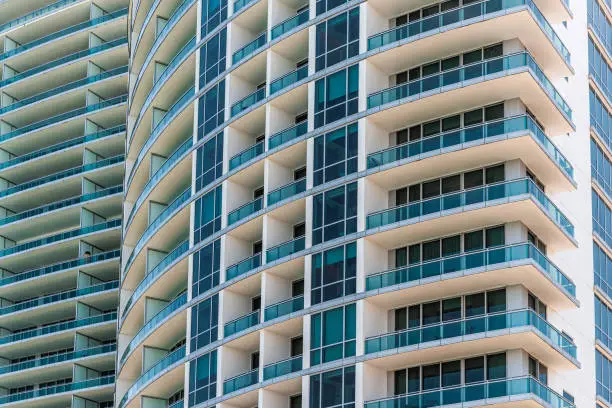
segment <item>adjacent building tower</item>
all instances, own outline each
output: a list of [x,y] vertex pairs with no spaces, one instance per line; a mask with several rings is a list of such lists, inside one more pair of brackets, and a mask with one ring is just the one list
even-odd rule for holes
[[121,0],[5,0],[0,3],[0,407],[91,408],[113,407],[114,396],[117,313],[120,263],[121,213],[123,186],[128,64],[127,26],[128,2]]
[[130,64],[124,192],[115,407],[122,408],[192,407],[243,408],[421,408],[450,405],[561,408],[611,406],[612,256],[612,95],[612,11],[605,0],[275,0],[133,0],[129,7],[128,27]]

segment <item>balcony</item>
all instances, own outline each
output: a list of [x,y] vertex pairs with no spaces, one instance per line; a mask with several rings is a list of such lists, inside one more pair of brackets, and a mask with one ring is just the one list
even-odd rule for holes
[[232,335],[245,330],[258,324],[260,320],[260,312],[261,311],[257,310],[244,316],[238,318],[229,322],[224,325],[224,337],[228,337]]
[[365,408],[423,408],[437,406],[464,404],[468,406],[473,406],[514,403],[518,406],[522,406],[520,401],[527,399],[535,399],[537,403],[547,407],[558,408],[575,408],[574,404],[567,400],[533,377],[516,377],[469,384],[401,395],[379,400],[365,402]]
[[240,262],[230,266],[226,270],[226,281],[242,275],[248,272],[261,266],[261,252]]
[[264,381],[293,373],[302,370],[302,356],[300,355],[265,366],[263,370]]
[[268,199],[267,204],[268,206],[272,205],[306,191],[306,178],[302,178],[289,184],[272,191],[268,193]]
[[228,226],[233,224],[241,220],[258,211],[260,211],[263,207],[263,198],[261,197],[242,206],[235,210],[231,211],[228,215]]
[[303,121],[293,126],[288,128],[270,136],[269,141],[269,149],[272,149],[282,145],[307,133],[308,129],[308,125],[307,121]]
[[[267,321],[299,311],[304,308],[304,296],[297,296],[292,298],[291,298],[266,307],[264,313],[264,320]],[[265,376],[265,370],[264,373]]]
[[231,118],[242,112],[248,109],[257,103],[265,99],[265,87],[256,90],[236,103],[231,107]]
[[270,87],[270,95],[272,95],[291,85],[296,83],[300,81],[308,76],[308,65],[303,66],[293,71],[288,73],[281,77],[271,82]]
[[259,369],[256,369],[237,376],[224,381],[223,386],[223,393],[228,394],[238,390],[252,385],[258,382]]
[[98,387],[107,385],[113,387],[115,380],[115,376],[112,375],[88,380],[61,385],[48,387],[26,392],[4,396],[0,397],[0,405],[24,401],[26,400],[63,393],[73,392],[90,388]]
[[287,19],[273,27],[271,30],[271,41],[294,29],[306,23],[309,19],[309,9],[306,9],[292,17]]
[[264,150],[264,145],[263,141],[262,141],[246,149],[232,157],[229,162],[229,167],[230,171],[234,169],[262,154],[263,154]]
[[304,250],[305,246],[305,236],[302,236],[295,239],[286,242],[271,248],[267,249],[266,254],[266,263],[273,262],[277,260],[291,255],[300,251]]
[[249,56],[253,54],[264,46],[267,42],[266,38],[266,34],[265,32],[260,35],[257,38],[241,48],[233,54],[232,59],[232,63],[236,64],[244,59]]
[[12,20],[4,24],[0,25],[0,33],[7,31],[12,28],[23,25],[33,20],[54,12],[58,10],[68,6],[74,3],[78,2],[78,0],[59,0],[59,1],[33,11],[18,18]]
[[256,0],[238,0],[234,2],[234,14],[238,13],[238,12],[246,6],[255,1]]

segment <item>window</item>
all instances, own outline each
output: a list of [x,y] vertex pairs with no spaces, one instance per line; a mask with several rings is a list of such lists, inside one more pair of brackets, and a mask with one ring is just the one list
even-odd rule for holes
[[197,200],[195,206],[195,221],[194,242],[199,242],[220,230],[221,226],[222,194],[222,186],[218,186]]
[[[588,23],[597,35],[609,53],[612,53],[612,26],[606,16],[606,12],[602,8],[596,0],[587,0],[588,19]],[[608,7],[610,7],[609,0],[607,0]]]
[[612,163],[601,147],[596,143],[594,139],[591,139],[591,170],[592,176],[608,196],[612,197]]
[[317,0],[316,3],[316,14],[317,16],[321,14],[331,10],[339,6],[348,2],[348,0]]
[[599,299],[599,297],[595,296],[595,327],[596,339],[602,342],[608,348],[612,349],[612,309],[608,308],[606,304]]
[[226,64],[226,31],[228,31],[224,28],[217,34],[208,40],[200,49],[200,88],[204,88],[206,84],[207,84],[217,77],[225,70]]
[[227,19],[227,0],[204,0],[202,3],[202,25],[201,27],[202,37],[209,33]]
[[196,175],[196,191],[200,190],[220,177],[223,171],[223,132],[220,132],[197,150]]
[[217,350],[213,351],[198,358],[190,362],[189,397],[189,406],[195,406],[216,397],[217,365]]
[[528,307],[544,319],[548,318],[547,317],[547,306],[541,300],[531,293],[528,293]]
[[592,207],[593,227],[593,231],[598,234],[603,241],[609,246],[612,246],[612,211],[594,190],[592,190]]
[[218,295],[216,294],[193,306],[191,314],[191,349],[196,350],[218,340]]
[[595,129],[599,137],[605,144],[608,148],[612,150],[612,116],[606,109],[605,105],[592,89],[589,89],[590,120],[591,127]]
[[313,245],[328,241],[342,236],[356,232],[357,226],[357,183],[355,182],[319,194],[313,197]]
[[595,285],[600,288],[603,292],[612,297],[612,260],[598,244],[594,242],[593,245],[594,278]]
[[311,322],[311,366],[336,360],[355,355],[356,321],[356,304],[350,304],[345,306],[326,311],[312,315]]
[[303,338],[302,336],[298,336],[291,339],[290,353],[291,357],[300,356],[303,354]]
[[184,390],[181,389],[173,394],[168,398],[168,406],[171,406],[171,404],[177,403],[184,400]]
[[198,141],[206,136],[213,130],[219,126],[224,122],[225,106],[225,81],[223,80],[211,88],[199,99],[198,106]]
[[314,179],[313,184],[316,186],[353,173],[357,171],[358,137],[358,127],[357,122],[324,134],[315,138],[314,145]]
[[351,366],[310,376],[310,408],[325,408],[329,407],[338,408],[353,408],[355,405],[355,367]]
[[290,396],[289,401],[289,408],[301,408],[302,406],[302,398],[301,394],[297,394],[299,395]]
[[219,284],[220,262],[220,248],[221,244],[219,239],[196,252],[193,256],[193,274],[192,297],[196,297],[201,294],[211,289]]
[[359,6],[344,13],[338,15],[317,25],[316,30],[316,53],[315,68],[317,72],[354,56],[359,53]]
[[315,120],[314,125],[315,129],[343,118],[357,112],[358,108],[358,93],[359,71],[358,65],[354,65],[348,68],[338,71],[324,78],[320,79],[315,82]]
[[312,255],[312,281],[311,304],[316,304],[347,295],[355,293],[356,289],[356,243],[355,242],[341,246]]
[[593,42],[593,40],[589,37],[588,51],[589,63],[589,73],[593,75],[595,81],[600,88],[607,99],[612,99],[612,70],[608,65],[605,58],[601,53],[598,48]]
[[542,384],[547,385],[548,383],[548,368],[540,362],[533,357],[529,356],[529,375],[539,380]]

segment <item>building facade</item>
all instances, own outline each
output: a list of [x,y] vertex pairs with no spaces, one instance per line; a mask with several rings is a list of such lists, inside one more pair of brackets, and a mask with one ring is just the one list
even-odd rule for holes
[[121,222],[126,127],[125,116],[128,88],[127,1],[103,0],[18,1],[8,0],[0,4],[0,407],[112,407],[114,403],[117,310],[119,293]]
[[455,404],[559,407],[611,406],[612,374],[612,141],[612,7],[607,0],[405,0],[135,0],[128,7],[129,72],[119,307],[117,312],[116,407],[365,408],[429,407]]

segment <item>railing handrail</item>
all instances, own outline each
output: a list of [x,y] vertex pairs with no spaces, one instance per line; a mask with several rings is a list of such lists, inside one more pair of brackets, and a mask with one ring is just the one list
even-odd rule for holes
[[264,140],[261,141],[256,143],[246,148],[232,156],[229,160],[230,162],[234,159],[240,156],[245,153],[249,152],[251,150],[257,149],[261,144],[263,147]]
[[295,360],[302,359],[303,358],[303,354],[301,354],[294,356],[290,357],[265,365],[264,368],[272,367],[273,366],[287,362]]
[[286,245],[291,244],[298,241],[304,240],[306,236],[305,235],[301,235],[301,236],[296,237],[276,245],[266,249],[266,252],[269,251],[273,250]]
[[237,322],[241,320],[245,320],[253,316],[258,316],[260,312],[260,310],[255,310],[239,317],[224,323],[224,326],[226,326]]
[[77,0],[60,0],[50,4],[28,12],[5,23],[0,26],[0,33],[4,32],[9,28],[24,24],[28,21],[32,20],[37,17],[45,15],[47,11],[59,9],[59,7],[67,5],[79,1]]
[[282,190],[292,186],[298,183],[302,182],[306,180],[306,176],[305,176],[301,178],[293,181],[289,183],[272,190],[269,191],[268,194],[271,194]]
[[253,96],[258,96],[258,94],[263,93],[265,96],[265,87],[261,87],[248,94],[248,95],[242,98],[233,104],[232,103],[231,109],[232,109],[243,102],[249,98]]
[[259,368],[256,368],[234,376],[232,377],[230,377],[224,380],[224,384],[226,382],[228,382],[241,377],[245,377],[252,374],[256,372],[259,372]]
[[[68,361],[85,356],[114,352],[118,343],[114,342],[92,347],[55,354],[53,355],[15,363],[0,367],[0,372],[12,372],[52,364]],[[100,350],[99,354],[94,352]]]
[[303,293],[302,295],[300,295],[294,296],[288,299],[283,300],[278,302],[276,302],[265,307],[266,310],[270,308],[276,307],[280,305],[293,302],[300,299],[300,298],[303,299],[304,297]]
[[294,19],[296,19],[300,17],[301,15],[308,14],[309,12],[309,8],[306,8],[298,13],[283,20],[272,27],[271,26],[271,30],[273,30],[278,27]]
[[293,74],[301,70],[308,70],[308,64],[303,64],[305,65],[300,66],[277,78],[271,80],[271,84],[279,82]]
[[229,212],[228,215],[229,217],[229,215],[237,212],[244,208],[248,207],[248,206],[253,204],[259,201],[261,201],[263,200],[263,196],[261,196],[246,203]]

